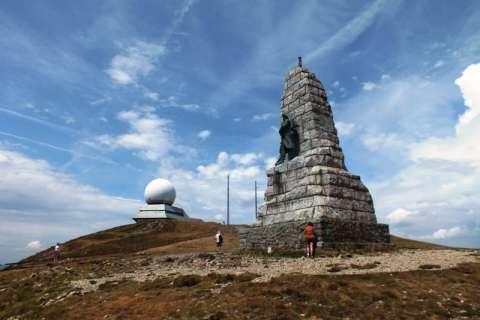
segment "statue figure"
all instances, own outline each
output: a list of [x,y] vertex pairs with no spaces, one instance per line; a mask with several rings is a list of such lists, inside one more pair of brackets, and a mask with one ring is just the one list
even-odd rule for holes
[[299,153],[299,140],[298,133],[296,127],[297,127],[289,118],[286,114],[282,114],[282,121],[281,126],[279,130],[279,133],[281,137],[280,150],[280,156],[275,165],[280,164],[284,162],[286,155],[288,161],[296,157]]

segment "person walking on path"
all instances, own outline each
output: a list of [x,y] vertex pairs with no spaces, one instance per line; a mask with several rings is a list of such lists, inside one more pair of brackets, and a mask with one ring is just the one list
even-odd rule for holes
[[313,258],[314,256],[314,248],[315,244],[314,243],[316,239],[315,231],[315,227],[313,226],[312,222],[308,222],[304,229],[304,235],[306,240],[307,246],[307,257],[309,257]]
[[215,236],[216,248],[217,253],[219,253],[221,252],[221,248],[223,244],[223,237],[220,231],[221,230],[218,230]]
[[54,261],[55,263],[59,262],[61,258],[60,243],[56,243],[54,250]]

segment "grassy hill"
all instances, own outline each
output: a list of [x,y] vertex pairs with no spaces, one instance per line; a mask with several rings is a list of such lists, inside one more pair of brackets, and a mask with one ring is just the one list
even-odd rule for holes
[[[86,235],[69,241],[61,245],[62,253],[64,258],[76,258],[98,256],[125,255],[145,251],[151,253],[179,253],[209,251],[215,251],[214,234],[220,229],[225,239],[225,250],[233,250],[239,247],[238,236],[234,227],[211,222],[204,222],[200,220],[162,220],[152,222],[128,224]],[[27,265],[51,261],[53,256],[53,247],[20,261],[19,265]]]
[[[136,253],[165,254],[204,252],[215,252],[215,246],[213,238],[215,233],[220,230],[224,236],[225,240],[224,250],[229,251],[239,250],[239,239],[235,227],[211,222],[204,222],[200,220],[160,220],[162,221],[129,224],[101,231],[73,239],[61,245],[63,257],[68,258],[121,255]],[[402,238],[391,235],[392,247],[387,250],[410,249],[446,249],[450,247]],[[20,261],[18,265],[24,267],[34,264],[43,263],[51,261],[53,256],[53,247]]]
[[[239,250],[239,241],[235,226],[229,226],[212,222],[204,222],[200,220],[163,220],[158,222],[137,223],[120,226],[83,236],[63,243],[61,247],[64,258],[75,258],[101,256],[121,255],[142,252],[156,254],[190,253],[199,252],[212,252],[216,250],[213,238],[215,233],[220,230],[224,236],[225,240],[224,250],[230,251]],[[391,235],[391,242],[394,246],[389,250],[406,249],[445,249],[450,247],[401,238]],[[51,261],[53,254],[53,247],[20,261],[19,266],[24,266]]]
[[[239,240],[235,227],[197,220],[183,221],[164,220],[157,222],[125,225],[84,236],[61,244],[65,259],[59,264],[52,264],[52,248],[25,259],[15,266],[0,272],[0,319],[256,319],[467,319],[480,319],[480,262],[462,263],[447,269],[424,270],[418,267],[407,272],[370,272],[369,268],[379,268],[379,264],[365,261],[384,261],[393,254],[401,254],[400,249],[411,249],[405,257],[412,256],[411,252],[421,252],[416,257],[428,258],[427,252],[442,253],[442,259],[452,254],[452,248],[391,236],[392,245],[383,251],[347,253],[344,248],[339,252],[321,252],[322,258],[311,260],[264,256],[260,255],[248,256],[239,251]],[[364,269],[361,274],[340,274],[336,273],[309,275],[301,272],[304,263],[319,267],[322,261],[340,259],[351,269]],[[265,282],[255,282],[260,273],[279,265],[281,270],[286,259],[299,265],[298,271],[285,273]],[[225,254],[216,255],[213,235],[220,229],[225,237]],[[241,268],[252,261],[258,264],[261,270],[248,272]],[[91,291],[83,292],[72,284],[80,281],[85,287],[95,287]],[[461,250],[462,255],[479,257],[479,252]],[[354,259],[365,262],[357,265],[353,264]],[[331,273],[338,266],[331,265]],[[205,269],[216,270],[201,273]]]

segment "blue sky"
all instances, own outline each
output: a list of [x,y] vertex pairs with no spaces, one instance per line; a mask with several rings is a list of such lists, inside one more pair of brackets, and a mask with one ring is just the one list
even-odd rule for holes
[[230,172],[232,185],[232,222],[248,223],[254,220],[253,182],[257,180],[262,192],[265,186],[265,171],[277,155],[279,111],[284,75],[300,55],[326,87],[350,172],[360,175],[373,194],[378,220],[390,224],[392,233],[422,240],[461,246],[480,246],[480,149],[475,140],[480,134],[480,2],[463,0],[461,6],[451,1],[329,1],[102,1],[3,1],[0,5],[0,191],[0,263],[11,262],[69,238],[116,225],[129,223],[143,202],[143,188],[153,177],[169,178],[177,188],[177,203],[192,216],[205,219],[221,219],[225,212],[225,175]]

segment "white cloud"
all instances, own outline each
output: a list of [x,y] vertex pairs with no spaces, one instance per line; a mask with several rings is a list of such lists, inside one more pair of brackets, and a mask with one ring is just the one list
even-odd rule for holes
[[[456,124],[451,126],[450,135],[427,137],[412,144],[398,134],[389,142],[397,147],[389,150],[395,150],[396,158],[404,158],[407,164],[394,176],[370,185],[375,196],[377,212],[393,212],[397,208],[406,208],[415,215],[400,212],[386,215],[386,220],[392,222],[392,232],[404,232],[421,239],[430,239],[449,244],[467,246],[480,246],[479,228],[480,230],[480,197],[478,191],[480,187],[480,149],[477,143],[480,132],[480,94],[478,88],[480,81],[480,63],[466,68],[461,76],[455,82],[461,90],[465,101],[466,111],[460,115]],[[386,137],[380,139],[370,138],[370,147],[383,148],[381,141]],[[402,218],[416,222],[407,224],[401,222]],[[439,101],[436,105],[442,105],[448,98]],[[430,230],[430,236],[424,236],[425,232]],[[414,104],[424,106],[419,100]],[[441,92],[435,87],[435,92]],[[393,223],[399,219],[397,224]]]
[[158,58],[166,53],[166,49],[165,46],[141,41],[136,41],[135,43],[127,48],[123,54],[119,54],[113,57],[110,68],[106,71],[114,82],[123,85],[132,84],[136,84],[140,77],[146,76],[155,69],[155,63]]
[[388,74],[382,74],[381,79],[382,81],[386,81],[391,79],[391,76]]
[[332,86],[336,88],[337,87],[339,87],[340,83],[338,80],[334,82],[333,82]]
[[335,124],[335,126],[340,136],[347,136],[352,134],[354,130],[355,125],[353,123],[349,123],[338,121]]
[[158,175],[172,181],[176,188],[178,201],[176,203],[186,208],[187,212],[191,212],[197,217],[207,219],[222,217],[224,220],[226,209],[226,195],[227,175],[230,175],[230,210],[232,223],[248,220],[253,220],[255,215],[254,210],[254,181],[259,181],[259,196],[263,194],[262,185],[265,179],[264,158],[251,153],[241,154],[230,154],[224,151],[219,153],[215,161],[210,163],[197,166],[196,170],[188,170],[180,169],[173,164],[164,164],[160,167]]
[[140,201],[118,197],[106,194],[91,186],[80,183],[73,177],[57,171],[47,161],[30,158],[22,153],[0,149],[0,206],[0,243],[5,245],[0,247],[0,262],[12,262],[29,253],[25,251],[25,243],[32,243],[29,248],[37,246],[37,242],[32,242],[32,238],[40,244],[54,243],[97,230],[121,224],[129,223],[141,205]]
[[38,240],[32,240],[34,241],[30,241],[27,245],[26,248],[31,249],[38,249],[42,246],[40,241]]
[[397,208],[386,216],[388,223],[394,225],[406,222],[408,219],[415,215],[415,213],[406,209],[402,208]]
[[102,145],[108,146],[113,149],[123,148],[125,149],[139,151],[138,155],[145,159],[153,161],[157,160],[166,155],[171,151],[181,152],[183,147],[176,142],[172,131],[170,127],[171,121],[167,119],[160,118],[155,114],[150,111],[153,109],[147,109],[141,110],[135,110],[123,111],[118,114],[118,119],[127,123],[130,128],[130,132],[116,136],[104,135],[96,137],[96,142]]
[[455,237],[460,235],[466,232],[467,231],[463,229],[460,227],[456,226],[448,229],[439,229],[433,233],[432,238],[435,239],[442,239]]
[[376,88],[378,86],[375,83],[371,82],[363,82],[362,85],[362,89],[365,91],[370,91]]
[[454,82],[461,88],[467,109],[459,118],[455,128],[455,135],[450,137],[441,138],[433,137],[415,144],[411,148],[410,156],[413,160],[428,159],[434,160],[457,161],[480,167],[480,146],[477,139],[480,135],[480,92],[478,84],[480,83],[480,64],[471,65],[465,69],[462,76]]
[[211,133],[211,131],[207,130],[203,130],[199,132],[197,136],[202,140],[205,140],[210,137]]
[[237,117],[232,120],[235,122],[240,122],[242,119],[239,117]]
[[270,157],[265,160],[265,169],[267,170],[275,166],[275,164],[277,160],[278,159],[274,157]]
[[159,94],[155,92],[149,91],[145,91],[144,94],[145,97],[155,101],[158,101],[160,98]]
[[242,165],[248,165],[256,161],[260,156],[254,153],[247,153],[245,154],[234,154],[229,158],[235,162]]
[[274,115],[273,113],[266,113],[262,114],[255,115],[252,117],[252,121],[265,121],[275,116]]

